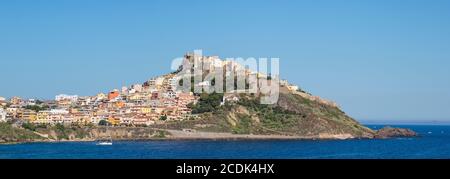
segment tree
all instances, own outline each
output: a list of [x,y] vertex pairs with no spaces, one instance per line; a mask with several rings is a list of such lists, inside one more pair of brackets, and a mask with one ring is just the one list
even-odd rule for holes
[[186,107],[190,109],[193,109],[195,106],[196,105],[192,102],[188,104],[187,105]]
[[198,103],[196,105],[192,105],[188,106],[192,109],[192,113],[194,114],[198,114],[208,112],[212,112],[218,109],[219,109],[223,99],[223,94],[221,93],[215,93],[215,92],[211,94],[203,93],[200,95],[200,99]]
[[47,105],[40,106],[38,105],[28,105],[24,107],[26,108],[24,109],[32,110],[36,112],[42,111],[44,110],[48,110],[49,108],[49,106]]
[[109,122],[105,120],[103,120],[99,121],[99,124],[97,125],[102,126],[108,126],[109,124]]
[[36,131],[36,126],[34,124],[28,123],[23,123],[22,126],[23,128],[28,130],[35,131]]
[[168,120],[167,119],[167,115],[162,115],[164,116],[161,116],[159,120],[164,121]]

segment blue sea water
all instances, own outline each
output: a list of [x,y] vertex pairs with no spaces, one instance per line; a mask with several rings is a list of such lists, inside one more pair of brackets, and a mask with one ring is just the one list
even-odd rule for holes
[[[231,141],[196,140],[182,141],[115,141],[113,146],[97,146],[95,142],[73,142],[51,143],[34,143],[7,145],[0,145],[0,159],[450,159],[450,126],[422,126],[414,125],[412,126],[395,126],[400,127],[410,128],[419,133],[421,137],[413,138],[403,138],[381,139],[371,140],[367,139],[361,140],[328,140],[322,141],[300,140]],[[369,127],[376,129],[383,126],[371,125]]]

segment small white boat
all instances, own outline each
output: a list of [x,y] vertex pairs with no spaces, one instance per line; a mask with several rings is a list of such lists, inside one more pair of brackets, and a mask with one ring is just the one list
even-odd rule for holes
[[97,145],[104,146],[110,146],[114,144],[111,142],[98,142]]
[[109,135],[109,139],[103,140],[99,140],[97,143],[97,145],[102,146],[109,146],[113,145],[113,141],[111,135]]

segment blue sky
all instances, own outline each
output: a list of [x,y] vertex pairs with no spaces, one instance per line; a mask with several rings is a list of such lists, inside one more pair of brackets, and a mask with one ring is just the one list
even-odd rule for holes
[[195,49],[202,49],[206,55],[218,55],[222,57],[280,57],[281,75],[312,93],[338,102],[348,114],[358,119],[373,120],[450,120],[450,1],[384,0],[336,0],[281,1],[257,0],[197,1],[181,0],[177,1],[157,0],[148,1],[88,0],[18,0],[0,2],[0,96],[10,97],[14,95],[35,98],[50,98],[61,93],[91,95],[134,83],[142,82],[150,77],[168,72],[171,60]]

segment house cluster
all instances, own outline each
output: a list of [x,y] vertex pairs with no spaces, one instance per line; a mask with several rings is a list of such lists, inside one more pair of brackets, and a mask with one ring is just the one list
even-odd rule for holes
[[6,112],[3,108],[3,106],[6,106],[7,104],[6,99],[4,97],[0,97],[0,122],[6,122],[6,114],[7,116]]
[[103,120],[112,125],[132,125],[134,126],[147,125],[173,120],[183,120],[191,118],[196,116],[191,114],[191,110],[187,105],[191,103],[195,104],[198,99],[192,92],[184,92],[175,90],[176,81],[173,73],[148,80],[143,84],[136,84],[131,86],[113,90],[108,93],[101,93],[94,96],[61,95],[57,95],[54,100],[42,101],[31,99],[24,100],[18,97],[13,97],[8,101],[4,98],[0,98],[0,121],[14,120],[14,119],[26,122],[40,124],[54,124],[58,123],[65,124],[78,124],[83,125],[94,124],[98,124]]
[[[191,119],[196,117],[188,106],[197,103],[199,97],[191,92],[187,92],[182,89],[178,90],[182,77],[185,73],[189,74],[197,69],[204,69],[202,75],[210,73],[221,67],[225,68],[225,74],[226,78],[232,77],[236,77],[239,71],[244,72],[245,76],[261,77],[267,79],[267,75],[253,71],[233,60],[228,60],[222,61],[216,56],[204,56],[194,53],[188,53],[179,69],[181,71],[177,73],[172,73],[154,78],[148,80],[142,84],[137,84],[119,89],[115,89],[107,93],[101,93],[94,96],[89,96],[67,95],[63,94],[55,96],[55,100],[49,100],[45,101],[32,99],[23,99],[19,97],[13,97],[8,100],[0,96],[0,122],[12,120],[22,122],[41,124],[77,124],[82,125],[108,123],[112,125],[129,125],[134,126],[158,124],[167,121]],[[222,101],[222,106],[227,101],[234,102],[239,101],[239,95],[236,95],[241,91],[246,91],[246,89],[234,89],[227,91]],[[288,83],[287,81],[280,81],[281,86],[287,87],[290,91],[297,92],[304,96],[313,100],[328,102],[305,93],[300,93],[299,87]],[[212,85],[212,81],[201,81],[193,85],[203,87]],[[245,86],[255,86],[257,83],[251,85],[249,81]],[[202,64],[193,63],[198,61]],[[189,64],[189,68],[185,67]]]

